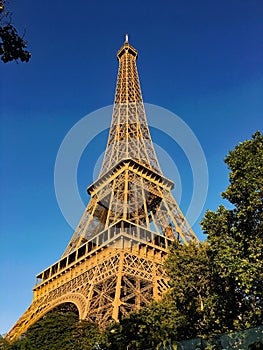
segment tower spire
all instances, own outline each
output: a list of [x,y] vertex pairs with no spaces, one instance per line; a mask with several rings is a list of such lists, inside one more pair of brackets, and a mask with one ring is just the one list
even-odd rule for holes
[[116,88],[112,118],[108,141],[101,169],[100,176],[104,174],[121,160],[129,158],[134,160],[150,169],[155,171],[161,174],[161,170],[157,159],[151,138],[146,117],[141,90],[136,63],[138,53],[136,49],[128,43],[128,38],[126,33],[126,41],[116,54],[119,61],[119,65]]

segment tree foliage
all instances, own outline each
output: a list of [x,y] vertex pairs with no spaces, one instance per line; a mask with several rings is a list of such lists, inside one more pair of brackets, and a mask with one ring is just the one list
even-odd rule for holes
[[181,332],[185,339],[198,336],[207,337],[220,333],[238,330],[256,326],[262,324],[263,296],[263,207],[263,136],[257,131],[251,139],[239,144],[224,160],[230,171],[229,176],[230,184],[222,196],[233,204],[233,209],[228,209],[221,205],[216,212],[207,211],[201,224],[207,236],[207,241],[197,244],[192,243],[187,246],[174,241],[166,264],[167,272],[170,278],[171,289],[166,299],[177,313],[181,320]]
[[89,350],[100,349],[96,345],[102,341],[102,334],[95,323],[87,321],[78,321],[78,315],[72,312],[64,312],[54,311],[47,314],[40,320],[30,327],[23,337],[9,344],[8,342],[2,342],[2,348],[0,343],[0,349],[7,350],[56,350],[60,349],[67,350]]
[[11,22],[11,16],[8,11],[4,12],[4,7],[1,0],[0,1],[0,52],[1,60],[5,63],[15,60],[16,61],[20,59],[23,62],[28,62],[31,56],[30,52],[26,50],[27,46],[27,42],[24,39],[24,37],[18,34],[17,30]]
[[263,293],[263,178],[263,136],[257,131],[251,139],[240,144],[226,157],[225,161],[230,170],[229,178],[230,184],[222,196],[231,202],[234,208],[230,209],[220,206],[216,212],[207,211],[201,225],[208,236],[207,240],[210,246],[211,263],[214,269],[214,274],[224,286],[229,301],[232,297],[232,310],[229,310],[229,318],[232,322],[231,328],[240,329],[254,326],[262,323]]
[[[207,326],[207,312],[208,305],[207,301],[212,289],[211,280],[211,268],[209,263],[208,248],[207,242],[198,244],[194,243],[190,243],[188,246],[179,244],[177,241],[173,243],[166,265],[167,272],[170,278],[171,289],[166,297],[170,306],[173,306],[173,309],[178,310],[180,316],[184,321],[180,328],[181,328],[180,334],[182,335],[182,339],[192,338],[203,334],[208,331]],[[210,328],[211,326],[210,321],[208,323]]]
[[175,310],[164,300],[161,302],[155,302],[137,312],[132,312],[118,323],[114,323],[105,330],[104,335],[106,341],[104,345],[107,350],[119,350],[126,349],[143,350],[170,343],[171,339],[177,339],[180,335],[179,333],[181,321],[180,316],[177,317],[177,310]]

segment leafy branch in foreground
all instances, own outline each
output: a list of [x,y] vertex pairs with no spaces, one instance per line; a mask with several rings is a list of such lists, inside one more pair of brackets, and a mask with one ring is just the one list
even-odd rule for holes
[[26,50],[27,46],[27,42],[24,40],[24,36],[20,36],[17,31],[17,30],[11,22],[11,16],[8,11],[4,12],[4,6],[1,0],[0,3],[0,52],[1,60],[5,63],[15,60],[16,62],[19,58],[23,62],[28,62],[31,56],[30,52]]

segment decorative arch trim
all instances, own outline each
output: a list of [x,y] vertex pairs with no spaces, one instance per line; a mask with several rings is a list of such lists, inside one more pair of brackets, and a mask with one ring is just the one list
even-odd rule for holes
[[66,294],[53,300],[52,301],[44,311],[43,309],[43,315],[40,316],[40,318],[53,309],[58,306],[65,303],[73,303],[77,307],[79,314],[79,319],[84,320],[87,313],[87,300],[82,294],[78,293],[66,293]]
[[72,303],[77,307],[79,314],[79,318],[80,320],[84,320],[87,314],[87,300],[84,295],[83,295],[79,293],[66,293],[66,294],[55,299],[48,303],[47,302],[47,306],[37,312],[34,317],[32,317],[31,321],[28,323],[26,328],[28,328],[35,323],[40,319],[46,314],[58,306],[65,303]]

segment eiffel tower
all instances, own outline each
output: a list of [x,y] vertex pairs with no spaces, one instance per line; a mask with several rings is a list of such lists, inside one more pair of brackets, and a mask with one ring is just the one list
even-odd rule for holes
[[37,275],[37,283],[33,290],[33,300],[31,305],[8,333],[6,338],[15,339],[24,333],[33,324],[47,313],[57,307],[66,304],[74,304],[78,311],[80,319],[89,319],[97,322],[100,327],[104,327],[114,320],[118,320],[133,310],[137,310],[154,300],[158,300],[168,288],[168,280],[163,267],[170,244],[176,239],[185,244],[192,240],[198,241],[183,215],[171,193],[174,183],[163,175],[154,150],[146,118],[136,64],[138,54],[136,49],[131,46],[126,35],[126,40],[118,52],[119,67],[112,119],[107,145],[99,177],[87,190],[91,198],[75,232],[60,260]]

